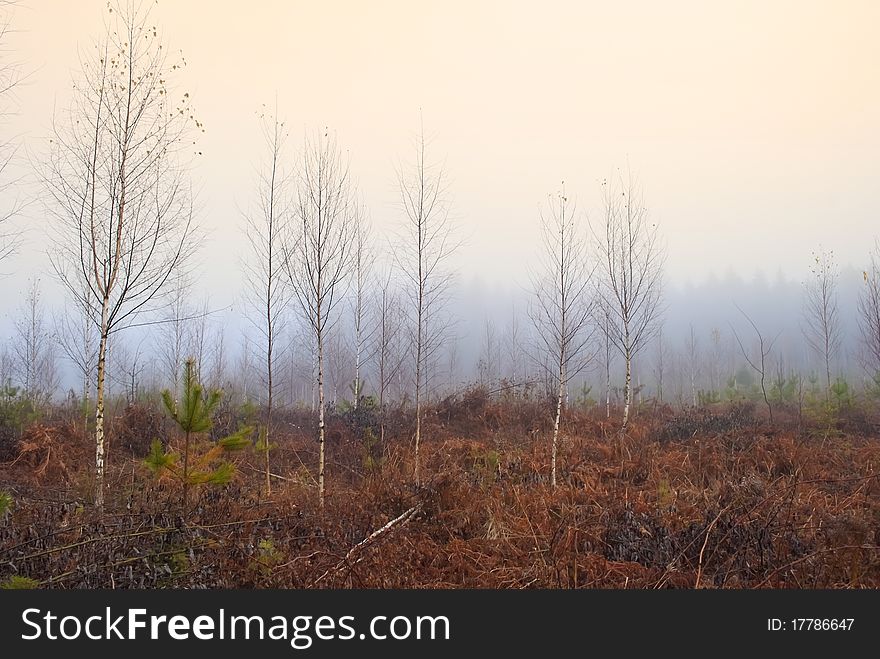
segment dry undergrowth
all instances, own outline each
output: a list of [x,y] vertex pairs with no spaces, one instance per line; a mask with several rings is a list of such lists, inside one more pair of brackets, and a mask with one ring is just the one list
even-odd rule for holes
[[204,490],[184,520],[180,513],[179,493],[171,484],[153,482],[137,459],[119,450],[110,466],[111,508],[100,520],[80,493],[90,492],[87,442],[70,427],[34,426],[21,439],[19,456],[0,469],[0,488],[12,492],[16,506],[5,523],[0,522],[0,581],[19,574],[51,587],[147,587],[592,588],[880,587],[880,489],[875,468],[880,460],[880,442],[872,436],[796,432],[792,427],[770,429],[747,408],[686,415],[660,410],[642,413],[625,438],[606,419],[575,413],[563,431],[560,455],[562,485],[552,492],[548,484],[549,451],[542,426],[512,402],[446,401],[428,415],[423,472],[432,476],[421,490],[411,489],[410,447],[398,432],[377,458],[366,459],[360,431],[338,418],[331,426],[329,497],[324,511],[317,510],[312,476],[317,450],[307,431],[291,421],[273,454],[274,491],[268,500],[261,496],[260,460],[255,454],[242,460],[235,480],[224,488]]

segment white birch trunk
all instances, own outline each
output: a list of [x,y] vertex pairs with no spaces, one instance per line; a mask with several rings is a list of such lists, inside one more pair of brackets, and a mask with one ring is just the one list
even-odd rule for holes
[[319,333],[318,342],[318,407],[319,421],[318,425],[319,431],[319,455],[318,478],[319,500],[320,507],[323,509],[325,500],[325,410],[324,393],[323,370],[323,343],[322,338]]
[[96,409],[95,421],[96,459],[95,504],[99,514],[103,515],[104,507],[105,442],[104,421],[105,410],[104,395],[108,336],[107,330],[109,309],[109,299],[105,297],[102,305],[101,328],[97,368]]
[[551,452],[551,488],[555,490],[557,483],[557,466],[558,444],[558,437],[562,407],[564,392],[563,374],[560,372],[560,381],[557,396],[557,402],[552,441]]
[[625,363],[626,369],[625,374],[624,397],[624,410],[622,430],[625,431],[628,424],[632,396],[631,379],[631,356],[628,352],[625,356]]

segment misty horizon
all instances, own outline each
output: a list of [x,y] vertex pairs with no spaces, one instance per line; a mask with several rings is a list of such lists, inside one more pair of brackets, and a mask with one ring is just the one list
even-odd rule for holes
[[[880,136],[867,122],[880,108],[876,69],[862,65],[878,48],[866,26],[880,14],[875,3],[850,2],[842,13],[818,5],[745,3],[721,17],[689,1],[660,9],[644,2],[617,7],[559,4],[537,14],[530,6],[487,3],[426,8],[395,2],[377,3],[371,11],[344,2],[321,4],[262,2],[247,9],[210,3],[158,4],[150,11],[168,51],[184,59],[174,93],[187,92],[203,130],[186,158],[202,240],[191,265],[190,306],[208,309],[207,325],[224,331],[230,355],[239,355],[242,339],[255,339],[246,312],[244,217],[255,212],[257,173],[265,158],[259,118],[276,109],[289,137],[285,164],[292,169],[301,157],[303,137],[319,128],[335,135],[373,229],[378,260],[387,261],[403,217],[396,181],[422,124],[428,139],[432,163],[447,174],[445,193],[459,246],[446,265],[456,278],[446,309],[455,320],[450,336],[461,361],[460,382],[476,381],[487,322],[501,335],[514,317],[525,328],[533,273],[539,261],[540,210],[564,184],[586,236],[602,223],[601,181],[632,172],[665,252],[663,333],[670,350],[681,352],[691,326],[705,349],[712,329],[728,334],[743,321],[737,303],[779,340],[787,363],[806,372],[816,366],[803,345],[803,293],[814,251],[829,250],[840,273],[840,305],[845,346],[834,359],[838,374],[863,378],[856,313],[860,282],[877,236],[873,224],[880,206],[869,171],[877,171]],[[1,193],[5,206],[28,202],[12,221],[23,238],[17,252],[2,262],[0,334],[9,344],[28,286],[38,277],[47,317],[63,314],[67,299],[47,261],[48,216],[45,194],[31,170],[45,156],[52,122],[64,114],[77,58],[86,58],[107,17],[104,2],[61,3],[36,0],[14,8],[15,29],[7,38],[25,77],[15,92],[6,126],[23,142],[7,172],[17,183]],[[286,65],[325,46],[307,25],[329,26],[340,9],[360,19],[344,23],[321,72]],[[127,351],[160,343],[161,325],[118,338]],[[646,52],[635,54],[603,30],[621,24],[645,40]],[[638,377],[650,381],[654,347],[647,347],[634,362]],[[204,12],[212,13],[212,31],[194,30]],[[546,24],[542,43],[532,43],[531,34]],[[446,49],[446,36],[457,33],[456,49]],[[369,40],[371,32],[386,36],[382,45]],[[597,379],[595,362],[583,377]],[[350,311],[347,302],[340,311],[343,325]],[[284,325],[299,324],[292,310]]]

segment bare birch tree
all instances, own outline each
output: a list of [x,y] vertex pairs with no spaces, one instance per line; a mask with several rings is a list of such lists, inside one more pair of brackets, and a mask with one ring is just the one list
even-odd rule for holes
[[870,258],[869,268],[863,272],[864,286],[860,293],[858,303],[859,323],[864,351],[863,356],[864,365],[870,377],[875,378],[880,378],[880,243],[876,243]]
[[559,429],[567,383],[588,365],[593,356],[587,347],[594,331],[591,320],[593,298],[590,289],[593,272],[587,242],[576,221],[575,206],[564,193],[564,186],[561,192],[550,197],[547,213],[541,213],[542,255],[541,265],[532,278],[533,293],[530,314],[535,330],[537,345],[537,363],[544,366],[556,389],[551,455],[551,487],[555,488],[557,483],[557,462]]
[[350,388],[354,378],[353,366],[354,358],[350,343],[344,335],[343,328],[337,325],[327,332],[325,343],[325,365],[324,370],[325,390],[328,384],[331,394],[329,401],[334,408],[344,399],[346,388]]
[[5,400],[12,397],[14,388],[13,381],[13,377],[15,369],[15,359],[11,351],[7,345],[4,345],[0,354],[0,399]]
[[226,336],[224,324],[220,323],[214,327],[212,334],[211,366],[208,379],[209,389],[222,389],[225,384],[227,373]]
[[278,336],[289,301],[290,292],[287,286],[284,268],[284,240],[287,234],[289,217],[288,196],[289,178],[284,166],[285,146],[288,135],[283,121],[275,113],[270,116],[265,113],[260,117],[267,157],[257,176],[258,207],[255,212],[246,214],[246,232],[251,249],[249,258],[244,265],[246,282],[248,286],[248,302],[254,313],[248,315],[260,335],[259,350],[265,389],[265,409],[264,422],[260,432],[260,446],[264,461],[266,495],[271,494],[270,448],[273,437],[273,413],[277,388],[276,373],[284,353]]
[[355,211],[352,186],[348,168],[335,141],[326,131],[306,139],[297,179],[296,199],[292,212],[291,231],[284,247],[284,263],[293,291],[312,339],[317,370],[319,464],[318,469],[318,487],[319,503],[323,508],[325,496],[325,344],[336,320],[336,306],[345,293],[344,288],[350,270],[355,229]]
[[367,312],[367,294],[372,282],[372,265],[373,255],[371,245],[371,225],[365,209],[357,208],[355,215],[352,258],[354,298],[353,303],[355,371],[352,389],[353,399],[353,409],[357,411],[362,394],[362,367],[366,357],[365,346],[370,345],[375,329],[367,324],[369,316]]
[[484,325],[483,342],[479,364],[480,378],[480,382],[490,389],[495,385],[499,377],[499,373],[501,358],[501,345],[493,322],[487,318]]
[[731,325],[734,338],[744,359],[752,370],[758,375],[760,387],[765,404],[768,410],[769,422],[773,424],[773,414],[772,407],[766,388],[767,371],[769,358],[774,345],[779,335],[770,340],[766,339],[764,335],[750,316],[738,306],[734,305],[747,321],[754,333],[757,346],[757,355],[753,356],[743,343],[735,328]]
[[656,347],[653,372],[655,377],[657,390],[656,393],[657,402],[663,405],[664,399],[664,377],[667,371],[667,367],[669,360],[669,350],[663,339],[663,330],[662,325],[658,329],[655,339]]
[[191,321],[196,314],[189,304],[192,285],[185,273],[178,271],[167,283],[165,296],[166,304],[157,323],[158,331],[155,336],[154,347],[156,359],[161,363],[165,381],[171,383],[170,389],[175,401],[179,395],[180,380],[184,362],[190,355],[192,343],[192,332]]
[[514,395],[517,395],[517,385],[526,378],[522,365],[522,340],[519,317],[514,305],[511,310],[510,324],[505,329],[503,336],[504,349],[506,354],[507,370],[507,375],[513,388]]
[[689,332],[685,339],[685,346],[688,363],[691,394],[691,407],[697,407],[697,391],[696,382],[700,369],[700,362],[699,341],[692,323],[689,328]]
[[16,371],[26,400],[37,410],[48,403],[58,385],[58,375],[55,346],[52,335],[47,326],[39,279],[33,278],[29,283],[17,317],[14,322],[15,338],[13,343]]
[[451,393],[455,392],[459,385],[459,364],[460,360],[459,349],[460,337],[451,334],[446,343],[446,379],[447,391]]
[[189,352],[195,361],[197,378],[203,382],[208,369],[210,325],[211,325],[210,317],[213,313],[210,309],[210,295],[206,294],[196,309],[190,333],[190,348]]
[[841,332],[837,298],[837,286],[839,274],[834,261],[833,252],[820,251],[813,254],[813,262],[810,269],[811,277],[804,285],[804,320],[803,333],[810,348],[820,359],[824,370],[826,389],[826,396],[830,396],[832,365],[840,348]]
[[603,339],[602,354],[604,379],[605,399],[605,417],[610,420],[611,412],[611,404],[612,382],[611,374],[613,357],[613,346],[611,336],[611,311],[601,295],[597,295],[595,301],[595,323],[599,330]]
[[136,402],[143,387],[142,378],[151,359],[143,351],[144,337],[133,346],[127,342],[118,341],[125,335],[117,335],[113,343],[112,354],[112,367],[108,369],[108,381],[112,381],[124,394],[128,405]]
[[81,70],[74,84],[74,96],[68,111],[54,120],[48,159],[40,174],[54,201],[55,237],[50,259],[57,275],[74,299],[90,298],[98,310],[95,331],[98,336],[95,429],[96,460],[95,505],[103,512],[105,456],[104,406],[107,348],[110,335],[131,323],[137,315],[153,310],[169,278],[190,256],[195,246],[191,195],[183,177],[182,153],[191,143],[189,131],[202,126],[193,116],[187,92],[172,100],[169,79],[186,64],[183,60],[169,62],[148,10],[130,2],[108,7],[105,36],[92,53],[81,57]]
[[710,339],[712,347],[711,352],[711,359],[709,367],[710,371],[710,386],[713,391],[721,390],[722,386],[720,375],[722,368],[722,350],[721,333],[718,328],[713,327],[710,331]]
[[241,336],[241,345],[234,369],[239,376],[235,379],[235,384],[241,396],[241,402],[246,403],[251,402],[254,388],[252,384],[254,359],[252,341],[246,332],[242,331]]
[[[0,122],[14,110],[14,89],[24,80],[20,64],[8,59],[8,38],[12,30],[12,16],[17,3],[12,0],[0,0]],[[0,210],[0,262],[15,253],[20,243],[21,233],[12,226],[12,222],[24,206],[21,200],[16,198],[9,207]],[[17,147],[12,139],[0,140],[0,193],[4,193],[12,188],[16,181],[7,177],[7,173],[17,153]]]
[[376,319],[374,324],[376,328],[373,351],[375,355],[378,402],[380,418],[380,445],[384,448],[386,425],[386,412],[388,392],[390,386],[398,375],[402,365],[405,353],[402,343],[403,312],[397,290],[393,287],[393,271],[390,267],[378,279],[378,298],[375,305]]
[[399,170],[398,180],[404,220],[400,246],[395,253],[406,283],[405,289],[412,315],[412,346],[414,354],[414,395],[415,417],[414,444],[414,481],[417,487],[421,485],[420,464],[420,449],[423,400],[428,379],[428,367],[440,343],[440,339],[448,325],[443,321],[442,308],[453,276],[445,269],[449,258],[458,246],[453,237],[453,229],[446,192],[446,175],[442,166],[434,165],[428,160],[426,138],[422,129],[416,143],[415,159],[408,171]]
[[423,338],[422,392],[421,399],[422,405],[436,399],[443,383],[449,379],[443,368],[448,359],[444,359],[445,348],[459,340],[455,333],[456,320],[450,311],[453,275],[450,271],[435,295],[426,298],[423,316],[424,333]]
[[602,303],[609,310],[608,337],[625,362],[623,432],[627,428],[632,400],[632,361],[651,340],[658,330],[661,312],[662,278],[664,255],[659,241],[657,225],[650,220],[639,189],[631,173],[625,181],[621,176],[616,182],[603,182],[604,206],[604,220],[602,230],[597,237],[598,250],[602,273],[599,286],[599,292]]

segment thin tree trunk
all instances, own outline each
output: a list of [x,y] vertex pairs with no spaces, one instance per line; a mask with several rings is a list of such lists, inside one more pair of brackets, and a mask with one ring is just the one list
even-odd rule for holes
[[384,403],[386,383],[385,370],[385,334],[384,311],[383,309],[381,346],[379,357],[379,385],[378,400],[380,421],[380,431],[379,440],[383,451],[384,449],[385,423],[385,403]]
[[[273,242],[274,236],[270,235],[269,258],[268,268],[269,276],[269,283],[267,288],[266,307],[267,335],[267,398],[266,425],[264,446],[265,456],[265,485],[267,497],[271,495],[270,460],[271,427],[273,406],[273,361],[274,339],[274,324],[272,316],[272,297],[271,292],[273,273]],[[270,214],[274,220],[274,192],[275,168],[273,163],[271,202],[270,200]]]
[[631,386],[631,355],[626,353],[625,358],[626,371],[625,372],[624,399],[624,410],[622,430],[625,431],[628,425],[630,408],[632,395]]
[[269,350],[267,382],[267,405],[264,448],[265,456],[265,485],[267,497],[271,495],[270,462],[270,446],[273,397],[273,388],[271,359],[271,347]]
[[[267,347],[267,403],[264,444],[265,488],[267,497],[271,495],[270,462],[270,452],[271,426],[273,406],[273,370],[272,366],[273,358],[273,332],[271,328],[271,318],[268,333],[269,337]],[[270,317],[269,311],[267,306],[267,317]]]
[[830,346],[828,341],[826,338],[825,366],[826,374],[826,399],[830,401],[831,389],[831,384],[830,361]]
[[186,513],[188,508],[189,474],[188,464],[189,460],[190,444],[190,433],[188,430],[185,434],[185,439],[183,469],[183,502],[184,514]]
[[414,478],[416,487],[420,487],[420,457],[419,453],[420,445],[421,417],[421,389],[423,337],[423,330],[422,326],[423,318],[423,302],[424,298],[423,291],[422,266],[421,260],[422,256],[420,252],[419,257],[419,283],[417,321],[416,369],[415,378],[416,378],[415,397],[416,418],[415,435],[414,460]]
[[83,437],[87,436],[88,430],[89,404],[89,374],[87,369],[84,373],[83,384]]
[[610,369],[608,366],[608,362],[606,362],[606,413],[606,418],[610,418],[610,394],[611,388]]
[[769,422],[772,426],[773,422],[773,418],[772,407],[768,396],[766,391],[765,382],[765,376],[762,371],[760,382],[762,394],[766,405],[768,409]]
[[557,482],[557,465],[558,443],[558,437],[562,407],[564,392],[563,373],[560,371],[560,381],[557,396],[557,402],[552,441],[551,452],[551,488],[555,490]]
[[325,500],[325,411],[324,392],[323,369],[323,337],[321,331],[318,334],[318,407],[319,421],[318,425],[319,431],[319,471],[318,475],[319,505],[323,511]]
[[[415,462],[414,469],[414,478],[416,487],[420,487],[420,457],[419,453],[420,445],[421,417],[421,409],[420,386],[417,384],[415,395],[416,419],[414,457]],[[417,381],[420,376],[420,369],[417,365]]]
[[97,369],[96,407],[95,419],[96,463],[95,504],[99,514],[103,516],[104,508],[104,473],[105,469],[104,396],[108,334],[107,329],[109,310],[109,299],[105,297],[102,306],[101,336],[99,346]]
[[385,418],[384,395],[384,388],[380,391],[379,400],[380,428],[380,433],[379,437],[380,445],[384,451],[385,431]]
[[[357,273],[357,294],[355,321],[355,374],[353,390],[354,401],[353,402],[353,409],[356,413],[358,409],[360,394],[360,369],[362,346],[362,289],[361,273],[362,265],[360,261],[362,255],[358,254]],[[357,250],[361,250],[360,245]]]
[[269,457],[270,450],[268,442],[268,428],[267,430],[266,438],[265,457],[265,484],[267,497],[271,495],[270,465],[270,455]]
[[[272,316],[272,286],[274,274],[273,265],[273,246],[274,236],[270,234],[275,226],[270,225],[268,268],[269,275],[266,296],[267,347],[266,357],[267,373],[267,404],[264,446],[265,474],[265,488],[267,497],[271,496],[270,459],[271,426],[273,405],[273,360],[274,338],[274,324]],[[274,201],[275,167],[273,162],[272,180],[270,198],[270,216],[274,222]]]
[[361,353],[360,336],[360,331],[358,328],[358,337],[356,341],[357,345],[356,347],[355,370],[355,375],[354,388],[353,392],[354,396],[353,408],[356,412],[359,404],[360,392],[360,359]]
[[611,350],[608,317],[606,313],[605,324],[605,364],[606,386],[606,418],[610,418],[610,403],[611,381],[611,373],[610,362]]

